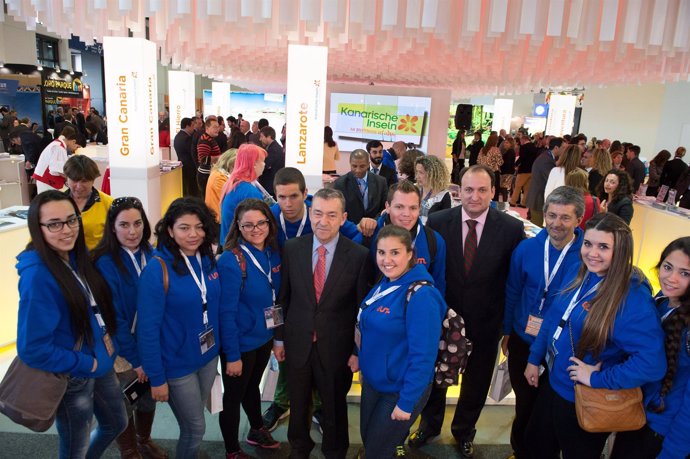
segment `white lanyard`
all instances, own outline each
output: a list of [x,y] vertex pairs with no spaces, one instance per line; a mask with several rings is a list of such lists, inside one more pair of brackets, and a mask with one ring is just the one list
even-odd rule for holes
[[95,299],[90,288],[87,283],[84,282],[76,271],[68,264],[70,270],[88,297],[90,305],[93,310],[95,316],[99,326],[100,326],[104,333],[106,332],[106,326],[99,309]]
[[[295,237],[300,237],[302,233],[306,223],[307,215],[307,208],[305,203],[304,205],[303,216],[299,227]],[[280,223],[286,240],[289,239],[286,228],[286,224],[282,210],[280,213]]]
[[272,293],[272,300],[274,305],[276,301],[276,297],[275,290],[272,283],[272,274],[271,265],[269,259],[269,269],[267,274],[257,260],[248,248],[244,245],[240,245],[241,249],[248,255],[252,262],[260,272],[266,276],[271,287]]
[[588,296],[597,290],[602,281],[600,281],[591,288],[585,293],[581,299],[578,299],[579,294],[587,278],[585,278],[575,293],[570,302],[568,307],[563,315],[561,320],[553,336],[553,342],[556,342],[559,338],[561,333],[571,314],[573,310],[580,301]]
[[141,249],[141,264],[137,263],[136,258],[133,252],[129,249],[125,247],[122,248],[126,251],[130,258],[134,266],[138,276],[140,277],[141,275],[142,270],[146,267],[146,260],[143,249],[142,251]]
[[[365,305],[368,307],[378,300],[399,289],[402,286],[398,285],[392,286],[381,292],[381,286],[379,286],[372,297],[366,301],[365,300]],[[360,307],[357,318],[357,322],[359,322],[361,314],[364,308]]]
[[539,308],[539,313],[541,313],[548,291],[549,287],[556,275],[569,249],[575,241],[576,237],[574,236],[570,242],[563,248],[551,273],[549,273],[549,253],[550,237],[546,238],[544,249],[544,275],[545,285]]
[[207,291],[203,270],[203,267],[200,253],[197,251],[195,255],[200,268],[201,280],[199,278],[196,274],[188,258],[181,249],[180,252],[185,262],[189,271],[198,287],[201,293],[203,312],[203,324],[208,325],[207,303],[207,297],[206,299]]
[[661,322],[663,323],[675,310],[675,308],[672,308],[664,314],[661,318]]
[[415,248],[416,242],[419,235],[422,230],[421,225],[418,223],[414,240],[412,242],[412,248]]

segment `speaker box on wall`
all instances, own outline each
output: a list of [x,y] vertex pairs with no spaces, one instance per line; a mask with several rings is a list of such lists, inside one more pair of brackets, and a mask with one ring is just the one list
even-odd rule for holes
[[468,130],[471,128],[472,118],[472,110],[473,106],[470,104],[459,104],[456,109],[455,119],[454,121],[456,129]]

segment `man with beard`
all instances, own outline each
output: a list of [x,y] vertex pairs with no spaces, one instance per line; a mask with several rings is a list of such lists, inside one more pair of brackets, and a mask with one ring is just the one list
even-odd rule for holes
[[398,181],[397,174],[395,170],[383,164],[383,146],[381,142],[377,140],[372,140],[366,144],[366,149],[369,154],[370,162],[370,172],[385,178],[387,182],[387,186],[389,187]]

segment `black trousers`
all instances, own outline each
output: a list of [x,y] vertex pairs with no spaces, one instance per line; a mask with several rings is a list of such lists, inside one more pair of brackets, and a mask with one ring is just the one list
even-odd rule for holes
[[221,364],[224,389],[223,400],[223,410],[219,415],[219,423],[227,453],[232,453],[240,450],[239,440],[240,408],[240,403],[246,414],[252,429],[260,429],[263,425],[261,411],[261,400],[259,386],[263,373],[270,357],[273,341],[269,341],[257,349],[241,353],[242,373],[240,377],[230,377],[225,372],[227,360],[221,351]]
[[207,183],[209,178],[210,174],[204,174],[197,171],[196,174],[196,178],[198,186],[199,194],[202,200],[205,199],[205,195]]
[[653,459],[657,457],[661,451],[664,437],[655,432],[647,424],[641,429],[636,431],[624,432],[617,432],[615,439],[613,449],[610,459]]
[[575,408],[575,404],[564,399],[551,388],[548,377],[540,379],[538,397],[525,434],[525,439],[531,459],[557,459],[561,457],[560,452],[563,459],[599,459],[605,445],[609,433],[592,433],[584,431],[578,424]]
[[[458,441],[474,438],[476,423],[484,406],[490,386],[498,350],[499,335],[496,333],[495,339],[491,339],[475,342],[472,353],[469,358],[467,367],[461,381],[460,394],[451,426],[451,432]],[[445,411],[447,390],[433,386],[429,399],[421,415],[420,429],[424,430],[432,434],[439,434],[443,425]]]
[[199,197],[200,195],[196,177],[196,165],[192,163],[190,164],[182,164],[182,178],[183,196],[188,196]]
[[286,360],[291,412],[288,427],[288,439],[292,449],[290,457],[294,458],[307,459],[315,444],[310,436],[311,419],[312,388],[316,387],[322,401],[322,421],[321,426],[323,430],[322,451],[326,459],[345,459],[349,444],[347,406],[346,397],[352,382],[352,373],[345,361],[335,369],[326,369],[322,364],[315,343],[311,349],[310,355],[304,367],[295,367],[290,365],[289,355]]
[[[510,441],[512,448],[517,459],[521,459],[529,457],[524,435],[535,405],[538,393],[538,388],[533,387],[528,384],[524,375],[525,368],[527,364],[530,350],[530,345],[513,331],[510,336],[508,344],[508,366],[511,384],[516,397],[515,408],[515,417],[512,425]],[[544,379],[549,378],[546,371],[540,378],[540,385],[543,384]]]

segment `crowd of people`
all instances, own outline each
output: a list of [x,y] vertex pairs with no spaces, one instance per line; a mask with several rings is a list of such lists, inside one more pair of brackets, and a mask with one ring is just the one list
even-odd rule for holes
[[[249,457],[240,442],[271,451],[281,446],[271,433],[287,416],[291,458],[308,458],[315,445],[309,429],[314,422],[322,433],[321,449],[327,458],[345,458],[349,446],[347,398],[355,372],[359,372],[362,389],[359,425],[366,458],[405,456],[405,445],[420,449],[443,431],[447,388],[435,384],[434,375],[443,323],[449,310],[463,318],[466,336],[472,343],[450,427],[461,457],[473,458],[477,422],[486,401],[499,350],[506,354],[516,402],[510,442],[516,458],[599,457],[610,434],[584,431],[575,414],[575,384],[606,389],[643,388],[648,423],[638,432],[618,433],[613,444],[614,457],[685,457],[690,451],[690,237],[671,242],[660,255],[657,274],[661,289],[654,297],[649,280],[632,263],[632,194],[637,178],[639,147],[625,146],[628,171],[615,167],[613,142],[590,142],[582,135],[560,138],[492,133],[485,145],[478,134],[468,147],[461,136],[454,146],[452,172],[437,158],[396,143],[387,150],[376,140],[349,155],[350,170],[311,196],[301,171],[285,165],[285,155],[273,128],[261,120],[253,132],[247,120],[229,117],[226,139],[218,117],[184,118],[173,143],[183,164],[184,195],[171,204],[159,222],[149,222],[138,198],[111,198],[92,187],[99,170],[87,156],[68,155],[77,135],[69,125],[51,145],[39,175],[59,181],[31,201],[28,220],[31,241],[18,257],[20,303],[17,352],[29,366],[69,376],[67,390],[56,415],[61,457],[98,457],[115,440],[123,458],[168,457],[150,437],[157,402],[168,402],[180,429],[175,457],[196,458],[206,429],[204,410],[220,364],[224,388],[223,409],[218,418],[228,459]],[[545,227],[533,238],[526,239],[522,221],[492,207],[491,202],[500,197],[529,208],[531,220]],[[261,413],[260,379],[273,353],[281,368],[273,403]],[[658,186],[650,175],[648,188],[690,180],[666,154],[654,158]],[[333,173],[339,153],[327,127],[324,140],[324,173]],[[136,381],[144,387],[136,404],[123,398],[121,390]],[[459,185],[460,205],[453,205],[449,190],[451,180]],[[249,421],[249,433],[240,438],[241,408]],[[90,434],[93,415],[98,425]]]

